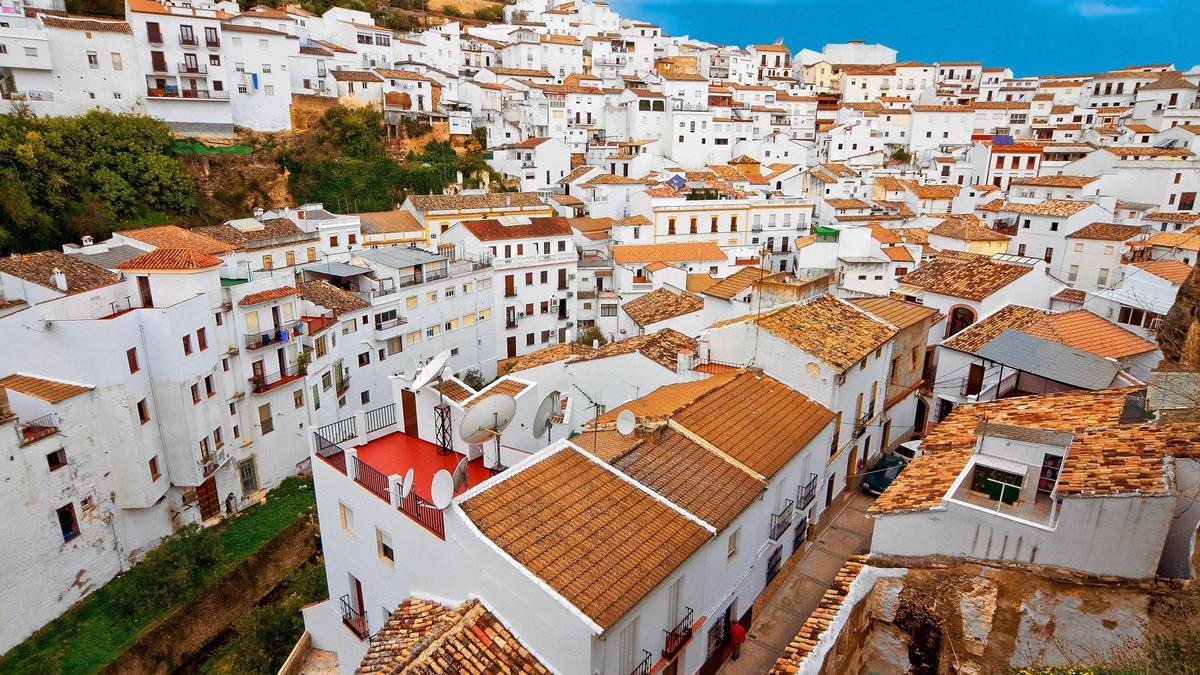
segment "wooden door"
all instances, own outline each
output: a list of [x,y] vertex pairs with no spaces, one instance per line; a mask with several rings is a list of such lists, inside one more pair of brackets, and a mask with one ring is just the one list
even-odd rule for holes
[[964,395],[977,395],[981,392],[984,374],[984,368],[981,364],[975,363],[970,364],[968,375],[966,381],[966,387],[964,391]]
[[516,336],[508,336],[506,343],[506,352],[508,358],[514,358],[517,354],[517,347]]
[[415,393],[406,389],[401,392],[401,400],[404,430],[406,434],[414,437],[418,437],[418,420],[416,408]]
[[854,481],[856,480],[855,474],[858,474],[857,466],[858,448],[857,446],[853,446],[850,451],[847,464],[847,469],[845,485],[847,489],[852,489]]
[[149,277],[145,276],[137,276],[137,283],[142,307],[149,308],[154,307],[152,294],[150,284]]
[[207,520],[220,516],[220,506],[215,481],[215,476],[211,476],[200,485],[197,489],[197,493],[198,505],[202,519]]
[[515,281],[513,275],[506,275],[504,281],[505,297],[511,297],[515,296]]

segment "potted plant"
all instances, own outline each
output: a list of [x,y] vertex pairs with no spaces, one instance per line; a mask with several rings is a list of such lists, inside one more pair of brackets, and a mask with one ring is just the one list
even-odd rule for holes
[[254,392],[261,392],[266,390],[266,385],[265,381],[263,377],[258,375],[253,375],[250,379]]
[[296,364],[300,375],[307,375],[307,367],[311,361],[311,357],[308,350],[303,350],[298,353]]

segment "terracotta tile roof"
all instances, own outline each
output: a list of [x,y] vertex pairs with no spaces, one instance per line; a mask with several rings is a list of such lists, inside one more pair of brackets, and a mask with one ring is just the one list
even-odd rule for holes
[[1077,304],[1082,304],[1086,298],[1086,293],[1082,290],[1068,288],[1064,288],[1051,297],[1065,302]]
[[906,243],[921,244],[927,244],[929,231],[922,228],[896,228],[890,231],[896,232]]
[[676,292],[663,287],[650,292],[622,305],[623,309],[636,324],[643,327],[658,322],[702,310],[705,302],[700,297],[684,292]]
[[766,331],[823,361],[841,373],[845,371],[891,339],[898,330],[872,318],[849,303],[828,295],[821,295],[805,302],[786,305],[754,315],[748,315],[716,323],[714,328],[736,323],[756,324]]
[[477,393],[469,388],[464,384],[455,379],[445,378],[441,382],[433,385],[434,389],[457,403],[462,403],[473,396]]
[[530,385],[506,376],[502,376],[481,390],[464,403],[464,407],[468,408],[472,407],[489,396],[496,395],[516,396],[530,387]]
[[824,593],[817,606],[785,649],[770,671],[768,675],[794,675],[800,671],[805,660],[815,648],[819,639],[830,627],[835,617],[842,609],[851,585],[864,568],[865,556],[857,555],[850,557],[838,571],[832,584]]
[[910,108],[915,112],[957,113],[961,113],[974,112],[970,106],[958,105],[914,105]]
[[902,283],[923,288],[929,292],[977,301],[982,300],[1027,274],[1032,268],[1024,265],[1003,263],[979,255],[966,258],[957,258],[942,252],[933,260],[921,265],[916,271],[903,277]]
[[1091,496],[1135,493],[1145,495],[1173,494],[1174,488],[1170,467],[1166,462],[1166,457],[1192,457],[1200,445],[1200,423],[1165,424],[1161,423],[1147,423],[1138,425],[1086,430],[1077,433],[1067,450],[1054,492],[1055,496]]
[[530,69],[514,68],[495,66],[487,66],[485,69],[499,75],[521,77],[536,77],[553,79],[553,75],[544,69]]
[[123,21],[112,21],[86,17],[58,16],[42,13],[40,17],[43,24],[47,27],[94,32],[105,32],[128,33],[132,32],[128,24]]
[[1169,222],[1192,223],[1200,220],[1200,214],[1195,213],[1175,212],[1162,212],[1157,210],[1153,210],[1146,213],[1143,217],[1148,220],[1152,220],[1162,222]]
[[703,294],[722,299],[729,300],[749,288],[755,283],[768,276],[770,272],[754,267],[748,267],[740,270],[720,280],[702,291]]
[[664,367],[674,371],[677,367],[679,352],[689,350],[694,352],[697,344],[696,340],[670,328],[662,328],[654,333],[629,338],[604,345],[588,354],[576,356],[570,363],[575,363],[637,352]]
[[912,255],[904,246],[888,246],[882,248],[883,253],[893,262],[916,262]]
[[322,307],[333,310],[337,314],[348,313],[367,308],[371,306],[369,302],[345,290],[339,288],[323,280],[315,280],[299,283],[298,289],[300,297]]
[[1126,241],[1142,233],[1142,229],[1138,226],[1097,222],[1085,226],[1066,236],[1066,238],[1114,241]]
[[481,533],[535,576],[539,578],[602,629],[608,629],[670,575],[711,536],[709,531],[673,510],[663,502],[574,448],[569,445],[520,470],[503,473],[496,482],[459,506]]
[[1108,145],[1101,148],[1117,156],[1128,157],[1160,157],[1164,156],[1189,157],[1192,153],[1186,148],[1148,147],[1150,146],[1118,146]]
[[985,417],[989,423],[1003,424],[1050,431],[1078,432],[1085,429],[1116,425],[1120,420],[1127,395],[1145,388],[1129,388],[1092,391],[1081,390],[1035,396],[1010,398],[978,404],[966,404],[955,407],[945,419],[931,428],[922,443],[922,449],[926,454],[913,460],[867,511],[872,515],[926,510],[938,506],[967,463],[975,448],[980,417]]
[[240,230],[228,223],[215,226],[205,226],[193,228],[192,232],[232,245],[237,249],[252,248],[262,245],[268,245],[277,240],[285,240],[292,244],[301,241],[315,241],[320,237],[315,233],[307,233],[287,218],[268,218],[258,222],[264,227],[260,230]]
[[[749,506],[765,488],[765,483],[679,432],[668,427],[641,435],[625,452],[607,461],[616,468],[712,526],[720,533]],[[579,441],[586,446],[586,436]]]
[[521,371],[559,361],[566,361],[576,356],[588,355],[594,351],[592,347],[572,342],[555,344],[521,356],[500,360],[497,365],[497,370],[500,375]]
[[669,262],[696,261],[722,261],[728,258],[716,243],[711,241],[697,242],[612,246],[609,251],[615,263],[624,265],[654,262],[658,261]]
[[639,214],[635,214],[635,215],[627,217],[617,222],[620,225],[634,225],[641,226],[650,225],[653,223],[646,216]]
[[506,225],[496,219],[462,221],[461,225],[482,242],[515,239],[534,238],[552,236],[568,236],[572,234],[572,230],[566,218],[558,217],[534,217],[529,219],[529,223]]
[[719,282],[719,280],[705,273],[688,273],[686,281],[686,291],[696,293],[701,292],[707,288]]
[[239,306],[247,306],[267,302],[299,294],[299,289],[291,286],[283,286],[277,288],[266,290],[248,295],[242,298],[239,302]]
[[731,380],[737,370],[716,374],[703,379],[670,384],[659,387],[647,394],[607,411],[594,421],[601,426],[613,424],[621,412],[629,409],[640,423],[659,421],[673,415],[702,396]]
[[1011,237],[1002,233],[992,230],[976,218],[958,217],[953,217],[945,220],[931,230],[929,234],[965,241],[1008,241]]
[[424,229],[411,213],[401,208],[388,211],[370,212],[355,214],[359,217],[364,234],[379,234],[402,233],[423,232]]
[[444,211],[488,210],[513,207],[538,207],[545,206],[536,193],[489,193],[482,195],[409,195],[408,201],[421,212]]
[[872,233],[874,239],[882,244],[899,244],[904,242],[894,230],[884,227],[877,223],[869,223],[868,226]]
[[585,203],[576,196],[563,194],[561,195],[556,194],[551,196],[551,199],[563,206],[581,206]]
[[1135,266],[1149,273],[1164,279],[1174,284],[1182,284],[1187,278],[1194,268],[1178,260],[1170,259],[1135,263]]
[[1197,251],[1200,250],[1200,226],[1193,226],[1181,232],[1158,232],[1142,243],[1147,246],[1157,246],[1167,248]]
[[1081,200],[1060,200],[1048,199],[1036,204],[1030,204],[1010,202],[1006,202],[1000,210],[1028,215],[1069,217],[1091,206],[1093,202]]
[[430,673],[453,673],[467,675],[482,675],[496,673],[541,674],[550,672],[517,639],[515,635],[476,599],[469,600],[453,610],[435,602],[410,597],[401,602],[372,639],[366,654],[356,671],[356,675],[390,675]]
[[718,449],[752,471],[764,477],[771,477],[827,427],[834,417],[831,411],[797,391],[758,370],[741,370],[727,381],[706,393],[674,415],[672,419],[687,431]]
[[643,183],[638,179],[619,176],[605,172],[601,172],[585,180],[587,185],[639,185]]
[[66,277],[67,289],[64,293],[68,295],[96,289],[114,284],[120,281],[116,274],[80,259],[57,251],[45,251],[27,254],[15,254],[0,259],[0,273],[4,273],[61,293],[52,280],[53,271],[57,269]]
[[582,165],[573,169],[567,174],[556,182],[559,184],[567,184],[577,180],[588,173],[597,169],[597,167],[586,165]]
[[212,255],[220,255],[236,250],[235,246],[217,240],[198,232],[173,225],[166,225],[130,230],[117,231],[116,234],[143,242],[159,248],[191,249],[201,253]]
[[392,79],[412,81],[416,81],[435,82],[421,73],[414,71],[378,68],[374,71],[382,77],[388,79]]
[[861,309],[895,326],[900,329],[904,329],[923,321],[934,318],[938,315],[938,310],[899,299],[886,296],[851,299],[850,302]]
[[1034,177],[1013,179],[1009,185],[1026,186],[1060,187],[1075,188],[1081,188],[1097,180],[1098,176],[1049,175]]
[[960,187],[955,185],[927,184],[923,185],[910,180],[908,181],[903,181],[905,188],[919,199],[926,200],[940,200],[953,199],[959,195]]
[[190,249],[158,248],[152,251],[118,264],[117,268],[123,270],[142,270],[175,271],[210,269],[222,265],[222,259]]
[[334,70],[330,72],[335,80],[340,81],[367,82],[382,82],[382,78],[370,71],[344,70]]
[[1155,345],[1127,330],[1100,317],[1085,309],[1080,309],[1059,313],[1018,305],[1009,305],[944,341],[944,346],[961,351],[974,352],[981,348],[1007,329],[1012,329],[1107,358],[1117,359],[1155,350]]
[[847,209],[865,209],[870,208],[870,205],[863,201],[855,198],[835,198],[833,199],[824,199],[825,203],[831,207],[838,210]]
[[0,378],[0,387],[22,394],[55,404],[81,394],[91,391],[93,387],[35,376],[17,373]]

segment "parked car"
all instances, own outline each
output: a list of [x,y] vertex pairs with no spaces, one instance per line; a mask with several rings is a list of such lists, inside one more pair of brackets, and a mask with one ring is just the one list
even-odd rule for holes
[[883,454],[874,464],[864,477],[861,488],[866,494],[881,495],[892,483],[906,464],[908,460],[897,454]]

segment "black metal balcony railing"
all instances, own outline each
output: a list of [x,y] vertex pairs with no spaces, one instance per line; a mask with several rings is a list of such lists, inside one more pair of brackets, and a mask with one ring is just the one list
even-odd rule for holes
[[650,652],[643,650],[644,658],[630,670],[630,675],[650,675],[651,663],[650,663],[652,655]]
[[53,435],[57,432],[59,424],[57,414],[51,413],[34,419],[33,420],[23,421],[18,420],[17,429],[22,444],[26,444]]
[[335,381],[336,389],[336,393],[339,397],[349,390],[351,377],[348,375],[344,375],[341,379]]
[[404,325],[408,323],[407,317],[398,317],[384,321],[379,321],[374,324],[374,331],[384,331],[395,327]]
[[336,444],[344,442],[357,437],[356,417],[348,417],[323,426],[316,430],[318,437],[318,441],[323,440],[330,444]]
[[206,46],[210,48],[219,48],[221,43],[219,37],[206,37]]
[[810,520],[805,515],[796,526],[793,537],[793,553],[799,550],[803,543],[807,538]]
[[326,438],[320,433],[314,433],[317,446],[317,455],[323,458],[327,461],[336,469],[343,474],[347,473],[344,450],[336,443]]
[[777,576],[782,564],[782,546],[777,546],[768,557],[766,572],[766,582],[769,583]]
[[367,433],[372,433],[392,425],[396,423],[396,408],[395,404],[389,404],[382,407],[366,411],[364,415]]
[[439,537],[445,539],[445,529],[443,512],[418,495],[413,489],[406,498],[399,494],[395,495],[398,510],[404,513]]
[[260,394],[267,392],[274,387],[297,379],[306,374],[306,368],[301,368],[298,364],[294,364],[279,372],[258,376],[254,376],[249,379],[253,393]]
[[816,498],[819,476],[812,472],[809,479],[804,485],[800,486],[797,501],[799,510],[806,511]]
[[385,500],[389,500],[388,477],[380,471],[353,456],[350,463],[353,473],[354,480],[375,495]]
[[855,421],[853,432],[853,438],[857,439],[865,433],[870,416],[869,414],[864,414]]
[[674,658],[684,647],[693,635],[693,609],[685,606],[686,611],[684,615],[671,630],[663,630],[666,634],[662,657],[668,661]]
[[195,63],[185,63],[187,62],[178,64],[178,72],[182,74],[207,74],[207,67],[205,64]]
[[244,335],[246,350],[255,350],[275,344],[281,344],[288,340],[292,340],[305,333],[305,323],[300,321],[290,323],[285,326],[262,330]]
[[794,506],[793,500],[787,499],[783,508],[779,513],[773,514],[771,518],[770,537],[773,540],[778,540],[786,531],[790,524]]
[[505,328],[510,329],[516,329],[517,325],[516,317],[510,316],[506,318]]
[[343,622],[360,640],[365,639],[368,635],[368,631],[366,619],[364,613],[359,609],[354,608],[350,600],[349,594],[341,596],[340,601],[341,613]]
[[180,45],[187,46],[193,46],[193,47],[198,45],[198,40],[195,35],[186,35],[180,34],[179,41]]

